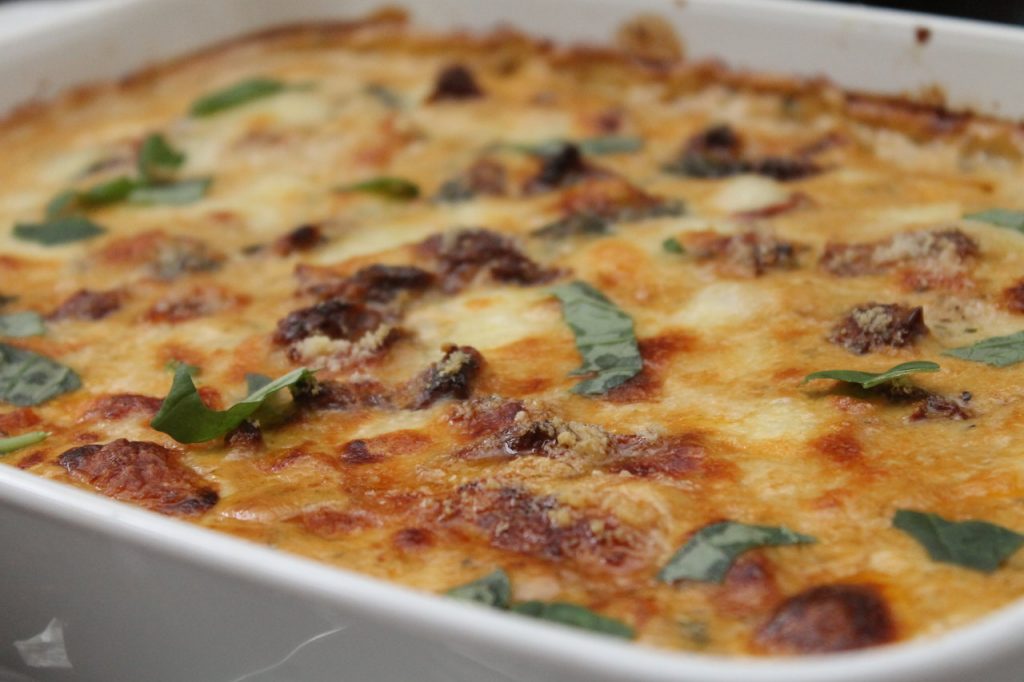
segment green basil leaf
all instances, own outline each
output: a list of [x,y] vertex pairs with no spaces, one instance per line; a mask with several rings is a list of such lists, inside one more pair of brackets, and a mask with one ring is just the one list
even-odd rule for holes
[[0,343],[0,400],[19,406],[34,406],[45,402],[57,396],[81,388],[81,381],[77,374],[68,367],[40,354],[14,346]]
[[609,135],[585,139],[578,142],[577,145],[581,152],[587,155],[604,155],[632,153],[642,150],[644,146],[644,140],[638,137],[619,135]]
[[630,379],[641,371],[643,364],[634,331],[633,320],[595,288],[581,281],[576,281],[555,288],[551,293],[561,300],[564,319],[574,333],[577,348],[583,359],[583,364],[571,374],[576,375],[595,373],[594,377],[581,381],[572,390],[576,393],[586,395],[602,394]]
[[59,194],[48,203],[45,210],[47,219],[54,219],[62,217],[72,216],[78,212],[123,201],[141,184],[136,180],[128,177],[122,176],[80,191],[68,190]]
[[25,241],[33,242],[46,246],[60,245],[90,239],[102,234],[107,231],[102,227],[83,217],[77,216],[68,216],[49,219],[45,222],[36,224],[16,224],[12,232],[16,238]]
[[983,222],[1024,233],[1024,212],[997,208],[965,215],[966,219]]
[[139,182],[131,178],[122,176],[84,190],[77,193],[76,202],[81,208],[92,208],[119,202],[124,200],[139,186]]
[[144,205],[164,204],[169,205],[182,205],[195,202],[203,198],[212,182],[212,178],[196,178],[169,183],[140,185],[127,196],[129,203]]
[[74,213],[78,208],[78,192],[74,190],[67,190],[62,192],[49,201],[45,209],[45,215],[47,219],[54,219]]
[[925,548],[931,559],[937,562],[949,563],[986,573],[994,572],[1024,544],[1024,535],[998,525],[978,520],[970,520],[962,522],[953,522],[935,514],[901,509],[896,512],[893,518],[893,525],[912,537]]
[[267,399],[284,388],[290,388],[300,383],[313,381],[313,374],[305,369],[297,369],[264,386],[227,410],[221,411],[212,410],[204,404],[186,367],[181,366],[177,370],[169,393],[151,424],[153,428],[169,435],[180,443],[195,443],[208,441],[225,435],[257,412]]
[[685,254],[687,249],[675,238],[667,238],[662,243],[662,250],[668,253],[679,254]]
[[401,96],[393,90],[380,84],[372,83],[365,86],[364,92],[375,99],[387,108],[395,110],[400,110],[404,108],[405,104]]
[[417,198],[420,193],[419,186],[405,179],[394,177],[380,177],[340,187],[339,191],[368,193],[395,200],[412,200]]
[[684,579],[705,582],[721,583],[735,560],[742,554],[754,548],[765,546],[782,546],[817,542],[814,537],[798,533],[783,527],[752,525],[730,521],[724,521],[705,526],[695,533],[683,547],[678,550],[658,574],[659,581],[670,583]]
[[0,438],[0,455],[11,453],[15,451],[38,443],[46,439],[50,434],[46,432],[32,432],[5,438]]
[[247,373],[245,377],[247,386],[247,391],[250,395],[263,388],[273,382],[273,378],[266,375],[255,373]]
[[451,589],[447,592],[448,596],[459,600],[473,602],[503,610],[509,608],[511,596],[511,587],[508,575],[500,568],[491,573],[476,580]]
[[876,373],[853,370],[828,370],[820,371],[809,374],[804,378],[803,383],[818,379],[831,379],[843,382],[858,384],[866,389],[874,388],[880,385],[898,380],[910,374],[936,372],[941,368],[937,363],[926,361],[911,361],[900,364],[880,373]]
[[150,135],[145,139],[140,147],[137,160],[137,165],[141,177],[150,183],[170,180],[184,163],[186,158],[183,153],[173,148],[162,134],[155,133]]
[[547,224],[531,232],[531,236],[555,239],[560,239],[575,236],[600,236],[612,234],[608,221],[599,215],[588,213],[577,213]]
[[635,638],[635,632],[633,628],[620,621],[603,616],[588,609],[574,604],[559,602],[526,601],[510,607],[512,611],[524,615],[577,628],[627,639]]
[[944,351],[943,355],[954,357],[964,360],[987,364],[997,367],[1006,367],[1024,361],[1024,331],[1005,336],[987,338],[969,346],[955,348]]
[[231,86],[204,96],[194,102],[190,110],[190,114],[195,117],[205,117],[261,99],[280,93],[288,87],[285,83],[277,80],[263,77],[256,77],[239,82]]
[[12,338],[19,338],[40,335],[45,332],[45,326],[42,317],[34,311],[25,311],[16,313],[0,314],[0,335]]
[[200,367],[175,359],[171,359],[165,364],[165,368],[173,373],[177,372],[179,368],[184,368],[190,376],[194,377],[198,375],[201,371]]

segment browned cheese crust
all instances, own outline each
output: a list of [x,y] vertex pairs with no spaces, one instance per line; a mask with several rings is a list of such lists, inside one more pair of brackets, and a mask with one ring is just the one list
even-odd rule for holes
[[[1021,128],[1012,124],[899,100],[846,93],[827,83],[732,72],[719,64],[687,62],[666,34],[652,44],[625,30],[618,48],[560,48],[506,30],[483,36],[425,34],[386,13],[355,24],[294,27],[247,38],[109,84],[97,85],[16,112],[0,125],[0,295],[14,298],[0,312],[35,311],[45,318],[46,334],[0,341],[59,360],[79,373],[83,387],[35,407],[0,404],[0,437],[47,430],[49,439],[4,457],[3,463],[285,551],[439,594],[502,567],[511,578],[514,599],[572,602],[629,625],[646,645],[734,654],[819,653],[927,636],[963,625],[1024,595],[1024,552],[990,575],[937,561],[891,523],[895,509],[920,509],[952,519],[983,519],[1024,533],[1024,392],[1018,367],[1001,369],[941,356],[943,350],[1022,329],[1020,234],[962,218],[987,207],[1024,208]],[[18,239],[8,226],[39,221],[47,202],[61,191],[132,174],[140,141],[157,131],[187,156],[180,176],[213,178],[205,197],[185,205],[108,204],[86,214],[107,231],[91,239],[50,247]],[[317,370],[318,388],[295,390],[293,409],[281,424],[246,423],[225,437],[186,446],[149,426],[171,384],[173,361],[194,365],[206,404],[221,409],[243,398],[249,372],[278,377],[301,366]],[[571,393],[580,357],[551,287],[575,280],[588,282],[632,318],[644,365],[638,375],[601,396]],[[699,528],[724,519],[789,528],[818,539],[810,544],[745,552],[721,583],[659,582],[658,571]],[[921,392],[908,398],[800,380],[811,371],[839,368],[877,371],[914,359],[939,361],[943,371],[914,378]],[[290,84],[285,90],[205,118],[187,114],[197,98],[256,75]],[[339,188],[382,176],[410,181],[420,193],[404,200]],[[583,144],[533,154],[523,146],[612,136],[633,141],[602,154]]]

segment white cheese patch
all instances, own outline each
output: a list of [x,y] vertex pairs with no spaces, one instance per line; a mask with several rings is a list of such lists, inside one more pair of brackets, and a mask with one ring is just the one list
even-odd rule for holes
[[468,345],[481,350],[503,346],[523,338],[551,333],[560,328],[561,320],[557,307],[545,305],[547,297],[544,290],[512,287],[505,289],[470,293],[430,306],[415,309],[409,312],[406,326],[414,330],[427,346],[448,343]]
[[726,182],[724,187],[715,194],[711,203],[720,210],[731,213],[736,213],[756,210],[785,202],[790,198],[790,192],[779,183],[771,179],[753,175],[741,175]]
[[771,315],[773,310],[779,310],[778,292],[759,286],[758,282],[745,282],[724,281],[713,283],[696,292],[686,305],[673,315],[666,326],[692,327],[705,329],[744,323],[758,316]]

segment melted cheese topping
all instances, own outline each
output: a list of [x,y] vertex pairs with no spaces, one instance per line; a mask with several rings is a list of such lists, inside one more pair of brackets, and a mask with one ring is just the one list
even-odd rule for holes
[[[511,575],[515,598],[572,601],[629,624],[647,645],[730,653],[765,653],[763,631],[788,598],[820,585],[869,584],[886,604],[896,640],[936,634],[977,618],[1024,595],[1024,551],[990,576],[932,560],[890,521],[899,507],[985,520],[1024,532],[1024,459],[1019,450],[1024,401],[1017,368],[997,369],[940,356],[944,349],[1021,328],[1020,312],[1000,294],[1019,276],[1024,242],[1019,234],[960,219],[975,209],[1024,207],[1020,130],[996,121],[962,121],[952,132],[912,109],[879,123],[827,87],[750,87],[733,74],[683,62],[648,71],[615,53],[556,51],[510,34],[479,39],[433,37],[382,20],[355,27],[301,29],[240,41],[116,85],[99,86],[13,116],[0,127],[0,225],[36,221],[56,193],[133,172],[134,146],[157,130],[188,156],[181,177],[212,176],[209,196],[184,206],[111,205],[88,213],[108,231],[97,239],[45,248],[0,229],[0,294],[18,298],[5,309],[51,313],[79,290],[119,292],[119,306],[101,319],[57,315],[43,336],[4,341],[57,358],[80,373],[84,387],[35,408],[0,405],[0,431],[52,431],[48,441],[4,457],[4,463],[91,489],[57,460],[69,448],[124,439],[162,444],[219,493],[218,502],[191,522],[351,569],[438,593],[502,567]],[[296,266],[327,268],[341,278],[375,263],[439,268],[420,244],[431,235],[476,225],[512,237],[521,251],[559,279],[589,281],[633,318],[645,363],[644,373],[603,397],[571,394],[580,357],[549,288],[479,275],[460,288],[402,295],[395,319],[354,341],[313,334],[290,347],[273,341],[279,320],[316,301],[300,287]],[[278,376],[301,364],[320,368],[319,381],[412,387],[446,343],[476,348],[485,362],[468,399],[448,396],[421,409],[351,405],[343,409],[304,409],[284,424],[263,426],[261,444],[218,441],[185,447],[148,426],[152,411],[89,413],[99,400],[122,393],[162,398],[171,384],[170,359],[197,365],[207,398],[228,405],[243,397],[247,372]],[[643,149],[586,160],[646,195],[685,203],[686,214],[612,220],[608,234],[544,238],[529,233],[562,217],[574,185],[522,192],[541,161],[496,145],[613,134],[642,139]],[[698,528],[723,519],[786,527],[817,537],[816,544],[748,552],[723,584],[657,582],[657,571]],[[970,391],[970,420],[910,419],[914,405],[799,381],[811,371],[836,367],[877,371],[910,359],[937,359],[943,369],[916,382],[943,397]],[[746,158],[810,158],[821,172],[787,182],[750,172],[706,180],[663,172],[687,140],[722,122],[743,135]],[[920,306],[930,331],[911,344],[857,356],[827,338],[852,307],[872,302]],[[191,101],[255,74],[302,85],[207,118],[187,117]],[[507,190],[454,203],[434,199],[442,186],[488,154],[505,167]],[[871,271],[841,278],[818,263],[828,244],[877,243]],[[428,101],[439,72],[454,61],[468,65],[484,95],[473,99]],[[378,176],[404,177],[420,186],[422,198],[404,203],[334,188]],[[518,454],[488,442],[535,420],[554,430],[543,448]],[[154,261],[185,246],[200,243],[217,264],[158,277]],[[965,258],[906,233],[958,229],[979,244],[979,254]],[[318,225],[323,243],[285,255],[269,245],[304,223]],[[452,379],[469,360],[462,353],[437,365],[436,380]],[[687,247],[683,255],[661,249],[670,237]],[[168,309],[193,311],[174,319],[153,312]],[[369,87],[385,88],[395,102],[384,102]],[[493,415],[518,400],[504,422]],[[770,237],[792,251],[763,246]]]

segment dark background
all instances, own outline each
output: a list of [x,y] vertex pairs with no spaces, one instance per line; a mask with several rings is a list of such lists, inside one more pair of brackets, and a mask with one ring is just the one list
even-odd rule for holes
[[844,4],[855,4],[894,8],[934,14],[947,15],[1024,25],[1024,0],[998,0],[992,1],[974,0],[861,0],[856,2],[849,0],[838,0]]

